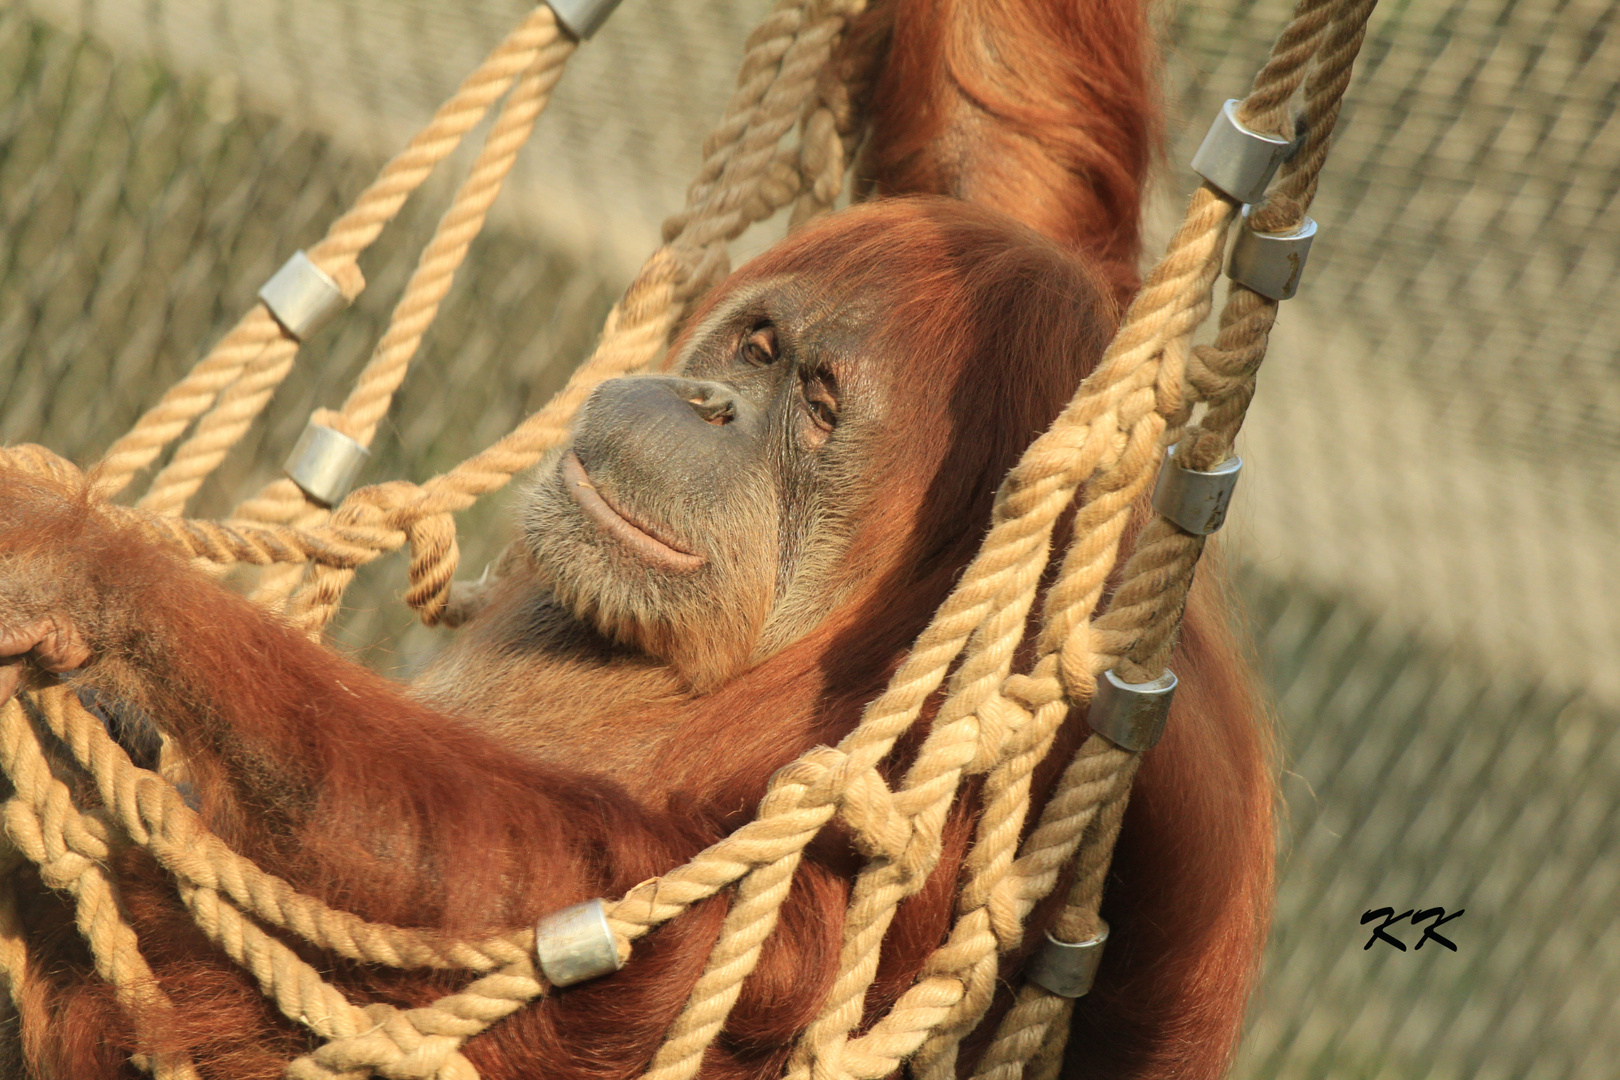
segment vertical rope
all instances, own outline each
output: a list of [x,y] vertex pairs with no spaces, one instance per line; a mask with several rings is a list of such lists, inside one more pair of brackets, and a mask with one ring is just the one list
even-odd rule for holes
[[[1251,225],[1268,232],[1296,229],[1314,192],[1338,110],[1375,0],[1347,0],[1336,5],[1316,0],[1301,0],[1294,21],[1281,37],[1239,116],[1256,129],[1292,133],[1287,104],[1302,82],[1306,85],[1307,139],[1285,168],[1273,195],[1251,218]],[[1107,613],[1097,622],[1087,675],[1095,676],[1117,661],[1125,678],[1138,682],[1157,677],[1168,661],[1193,573],[1205,541],[1158,516],[1143,529]],[[1188,363],[1189,387],[1209,404],[1200,425],[1181,436],[1183,460],[1189,468],[1209,469],[1227,457],[1248,405],[1277,304],[1233,282],[1214,345],[1195,350]],[[1024,985],[1000,1027],[974,1080],[1049,1080],[1060,1067],[1073,1004],[1032,985]],[[1053,931],[1060,940],[1083,941],[1095,935],[1103,886],[1137,757],[1130,760],[1080,848],[1076,882]],[[1172,402],[1173,428],[1182,421],[1183,402]],[[1048,825],[1044,819],[1030,846]],[[1059,589],[1075,590],[1060,579]]]

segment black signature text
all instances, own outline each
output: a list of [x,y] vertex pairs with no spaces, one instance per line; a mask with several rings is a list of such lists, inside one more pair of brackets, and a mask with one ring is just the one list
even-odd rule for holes
[[1379,920],[1364,947],[1364,951],[1372,948],[1379,940],[1403,952],[1408,951],[1405,942],[1391,934],[1387,929],[1393,924],[1409,918],[1414,928],[1431,919],[1435,920],[1424,928],[1422,936],[1413,947],[1414,951],[1421,949],[1426,942],[1433,941],[1451,951],[1457,952],[1457,944],[1437,932],[1441,926],[1461,916],[1466,909],[1461,909],[1446,915],[1445,908],[1436,907],[1419,910],[1412,909],[1396,914],[1392,906],[1365,911],[1360,920],[1363,925]]

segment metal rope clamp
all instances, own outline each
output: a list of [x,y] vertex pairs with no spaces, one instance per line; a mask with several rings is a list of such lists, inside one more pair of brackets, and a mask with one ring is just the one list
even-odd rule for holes
[[1293,150],[1295,143],[1280,137],[1253,131],[1238,120],[1239,99],[1229,99],[1223,106],[1191,161],[1191,168],[1201,177],[1239,203],[1248,204],[1259,201],[1277,169]]
[[1297,291],[1308,254],[1317,231],[1317,223],[1307,216],[1295,231],[1285,234],[1261,233],[1247,226],[1252,207],[1246,205],[1243,209],[1244,222],[1240,227],[1231,252],[1227,273],[1231,279],[1273,300],[1280,301],[1293,297]]
[[1165,728],[1177,680],[1168,668],[1160,677],[1144,683],[1128,683],[1112,670],[1106,671],[1097,683],[1097,689],[1088,709],[1087,723],[1093,731],[1126,750],[1140,752],[1151,749],[1159,740]]
[[572,37],[580,41],[586,40],[596,33],[618,6],[621,0],[547,0],[559,25]]
[[369,451],[365,445],[343,433],[311,421],[297,441],[284,466],[284,472],[310,499],[329,507],[338,504],[350,490],[369,456]]
[[259,297],[276,320],[290,336],[301,342],[317,330],[347,305],[348,300],[335,280],[300,250],[290,257],[259,291]]
[[1047,931],[1043,944],[1029,957],[1024,969],[1025,979],[1057,996],[1073,999],[1084,996],[1092,988],[1109,932],[1106,923],[1102,923],[1098,935],[1086,941],[1077,943],[1062,942]]
[[1177,444],[1168,449],[1165,462],[1158,475],[1153,496],[1153,506],[1158,513],[1187,532],[1196,535],[1209,535],[1220,529],[1224,523],[1242,464],[1241,457],[1233,456],[1209,471],[1192,470],[1182,467],[1176,458]]
[[598,898],[562,909],[541,918],[536,927],[536,956],[543,975],[553,987],[564,987],[615,972],[621,968],[616,939],[608,922],[603,900]]

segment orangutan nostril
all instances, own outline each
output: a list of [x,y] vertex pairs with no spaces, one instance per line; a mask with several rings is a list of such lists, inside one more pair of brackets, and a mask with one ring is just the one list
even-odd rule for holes
[[692,405],[699,418],[712,425],[723,426],[735,419],[736,412],[734,404],[729,397],[714,395],[693,395],[685,399]]

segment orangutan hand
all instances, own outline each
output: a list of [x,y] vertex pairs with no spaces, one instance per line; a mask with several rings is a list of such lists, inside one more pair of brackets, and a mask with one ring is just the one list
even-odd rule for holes
[[0,703],[15,695],[31,663],[50,673],[79,668],[91,659],[93,649],[85,625],[104,622],[94,614],[107,577],[115,533],[89,506],[81,493],[50,480],[11,474],[0,476]]

